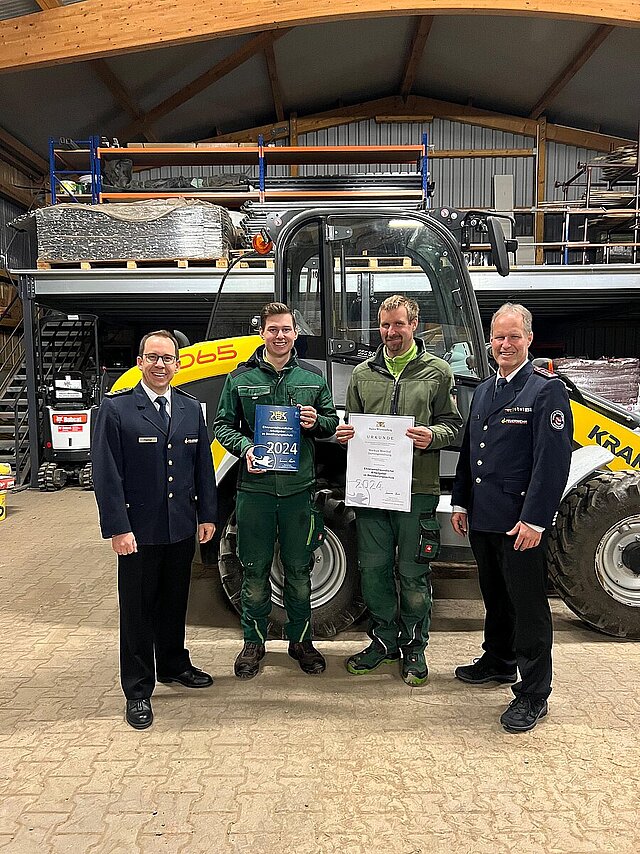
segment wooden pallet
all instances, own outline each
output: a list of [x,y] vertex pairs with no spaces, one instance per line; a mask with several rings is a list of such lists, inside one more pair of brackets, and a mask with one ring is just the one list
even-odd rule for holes
[[[91,259],[71,261],[49,260],[42,259],[37,261],[37,269],[43,270],[70,269],[91,270],[98,269],[140,269],[160,267],[184,269],[210,267],[214,267],[218,269],[226,269],[231,262],[229,258],[197,259],[169,259],[165,258],[147,259]],[[236,267],[244,268],[273,269],[273,258],[248,258],[239,262]]]

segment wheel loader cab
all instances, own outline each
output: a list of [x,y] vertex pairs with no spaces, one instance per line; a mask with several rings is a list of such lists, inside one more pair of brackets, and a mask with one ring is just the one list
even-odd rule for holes
[[344,213],[316,210],[294,216],[283,226],[276,245],[276,295],[292,307],[300,333],[297,348],[302,357],[317,363],[326,375],[337,407],[344,407],[347,384],[354,365],[373,354],[380,343],[378,309],[385,298],[398,292],[416,299],[420,312],[416,337],[422,339],[428,351],[449,362],[458,380],[463,409],[467,407],[473,388],[489,372],[480,321],[467,272],[456,240],[446,227],[423,212],[370,212],[362,210]]

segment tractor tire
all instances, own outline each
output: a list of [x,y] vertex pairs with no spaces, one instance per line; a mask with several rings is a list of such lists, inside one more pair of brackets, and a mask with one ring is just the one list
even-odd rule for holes
[[80,471],[78,477],[79,482],[79,486],[83,489],[88,491],[93,490],[92,465],[89,461]]
[[593,476],[568,494],[560,505],[556,522],[550,533],[547,556],[550,576],[559,595],[570,609],[591,627],[608,635],[620,638],[640,639],[640,474],[633,472],[604,472]]
[[[327,490],[319,495],[325,521],[325,542],[314,553],[313,559],[311,604],[314,636],[318,638],[331,637],[351,626],[364,612],[365,606],[361,596],[359,571],[356,556],[355,513],[340,500],[326,496]],[[242,566],[236,554],[237,527],[235,514],[233,510],[222,533],[219,556],[219,570],[224,590],[234,608],[241,614]],[[267,635],[271,638],[283,638],[287,619],[283,604],[283,571],[277,546],[271,572],[272,598],[273,604]]]

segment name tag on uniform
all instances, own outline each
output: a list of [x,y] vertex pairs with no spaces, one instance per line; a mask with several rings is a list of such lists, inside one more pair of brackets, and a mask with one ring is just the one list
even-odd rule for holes
[[157,443],[158,439],[155,435],[150,437],[139,437],[138,440],[139,443]]
[[198,438],[197,437],[193,438],[189,437],[186,437],[184,441],[185,444],[193,444],[198,442]]

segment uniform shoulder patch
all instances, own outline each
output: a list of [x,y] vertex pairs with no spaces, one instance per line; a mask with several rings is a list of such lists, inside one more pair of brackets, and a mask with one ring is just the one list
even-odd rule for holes
[[557,378],[557,374],[542,367],[535,365],[533,367],[533,371],[537,374],[544,377],[549,378]]
[[126,394],[132,393],[134,387],[128,387],[114,391],[110,391],[105,394],[106,397],[117,397]]
[[560,410],[554,410],[550,416],[550,421],[551,427],[557,430],[562,430],[565,425],[565,417],[564,413]]

